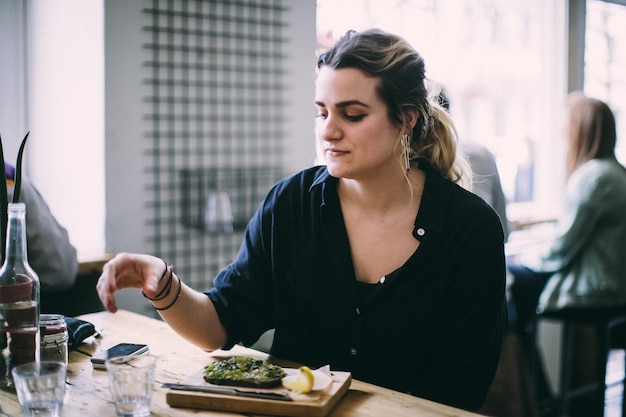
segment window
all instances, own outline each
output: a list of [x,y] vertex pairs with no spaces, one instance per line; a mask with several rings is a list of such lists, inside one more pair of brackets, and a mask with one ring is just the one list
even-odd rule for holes
[[585,93],[604,101],[612,108],[616,117],[618,139],[616,153],[618,158],[622,163],[626,163],[626,19],[626,6],[600,0],[587,0],[587,7],[584,75]]
[[41,193],[58,221],[67,228],[80,260],[98,259],[105,253],[104,204],[104,65],[104,2],[100,0],[77,1],[66,0],[52,2],[0,1],[0,60],[3,65],[0,77],[0,131],[5,147],[5,160],[15,163],[18,146],[26,132],[31,131],[24,155],[24,174]]
[[348,29],[362,30],[371,27],[377,27],[402,36],[422,54],[426,62],[428,77],[442,83],[450,96],[452,116],[456,122],[462,140],[476,141],[486,146],[495,154],[508,201],[508,214],[513,222],[527,222],[527,216],[535,217],[550,214],[559,198],[564,178],[564,154],[559,134],[562,100],[565,93],[565,2],[549,2],[533,0],[523,2],[458,0],[420,1],[353,0],[349,1],[318,0],[318,46],[323,50]]

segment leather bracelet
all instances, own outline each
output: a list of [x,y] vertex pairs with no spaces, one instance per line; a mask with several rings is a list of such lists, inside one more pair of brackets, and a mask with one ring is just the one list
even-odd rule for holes
[[[177,301],[180,296],[182,288],[182,282],[178,276],[176,276],[179,286],[177,293],[174,299],[170,304],[165,307],[161,308],[155,307],[152,303],[152,307],[156,310],[159,311],[163,311],[168,309],[172,307]],[[173,272],[172,275],[174,275]]]
[[165,266],[165,270],[158,282],[159,283],[164,279],[168,271],[170,272],[169,279],[168,281],[161,291],[153,298],[148,297],[143,290],[141,292],[144,297],[151,301],[156,301],[161,300],[165,298],[169,295],[171,288],[173,277],[173,265],[169,265],[163,260]]
[[153,298],[151,298],[147,296],[142,292],[143,294],[148,300],[153,301],[157,301],[161,300],[165,298],[169,295],[172,285],[173,280],[172,276],[173,274],[172,272],[168,281],[163,289]]
[[164,259],[160,259],[164,262],[165,269],[163,273],[158,282],[160,283],[165,277],[168,271],[168,267],[167,263]]

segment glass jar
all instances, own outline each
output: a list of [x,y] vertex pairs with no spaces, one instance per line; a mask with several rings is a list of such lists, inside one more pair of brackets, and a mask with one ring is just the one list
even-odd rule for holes
[[64,316],[59,314],[40,314],[40,323],[42,338],[40,346],[40,361],[52,361],[61,362],[67,365],[68,361],[68,343],[69,337]]

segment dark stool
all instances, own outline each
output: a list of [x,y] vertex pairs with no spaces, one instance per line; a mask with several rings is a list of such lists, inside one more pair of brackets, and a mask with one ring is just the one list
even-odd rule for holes
[[[567,416],[569,412],[571,401],[584,395],[592,395],[592,417],[604,415],[606,383],[606,372],[608,357],[611,349],[626,349],[625,339],[626,331],[626,306],[610,308],[573,308],[541,312],[537,314],[534,330],[534,339],[536,340],[537,323],[541,320],[554,320],[563,323],[560,381],[560,393],[556,394],[555,408],[558,416]],[[573,360],[574,337],[575,329],[581,325],[590,325],[595,333],[595,340],[597,347],[595,358],[590,358],[595,363],[593,380],[578,386],[573,386],[572,378],[574,365]],[[622,396],[622,417],[626,417],[626,395]],[[537,367],[538,361],[536,357],[532,362],[533,374],[537,376]],[[621,382],[625,386],[626,379]]]
[[62,314],[68,317],[74,317],[78,315],[95,312],[104,311],[104,307],[99,298],[96,289],[97,282],[102,271],[102,267],[110,257],[107,257],[101,260],[85,262],[80,262],[76,279],[73,285],[66,290],[53,292],[47,291],[42,291],[40,295],[40,313],[53,313]]

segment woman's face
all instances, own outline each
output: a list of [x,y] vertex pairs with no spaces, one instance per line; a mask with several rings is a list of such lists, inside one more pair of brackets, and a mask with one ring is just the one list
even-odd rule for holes
[[399,140],[400,130],[389,119],[386,105],[376,93],[378,79],[366,76],[361,70],[351,68],[337,69],[322,67],[319,72],[316,84],[315,102],[318,112],[316,127],[320,150],[331,175],[340,178],[361,179],[370,176],[379,176],[387,170],[398,170],[400,157],[397,146]]

